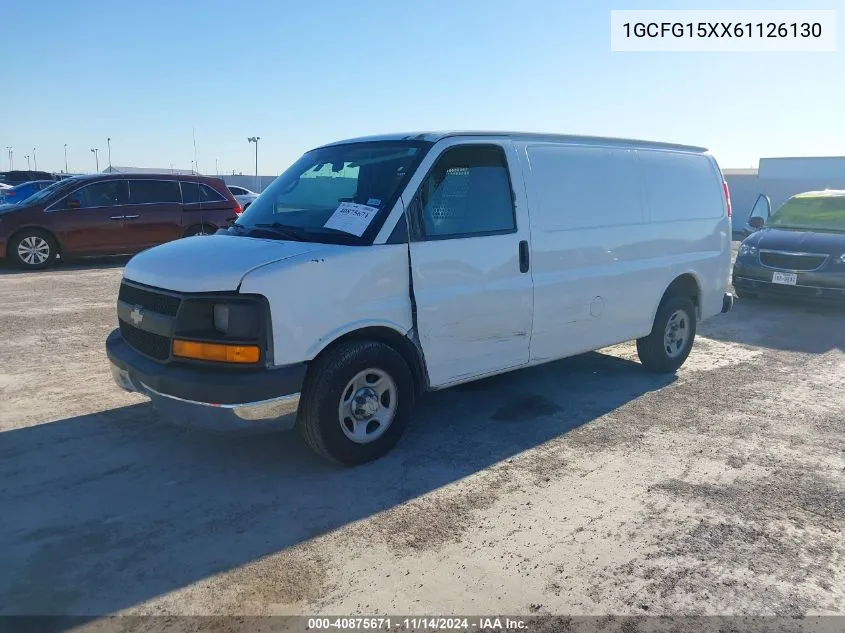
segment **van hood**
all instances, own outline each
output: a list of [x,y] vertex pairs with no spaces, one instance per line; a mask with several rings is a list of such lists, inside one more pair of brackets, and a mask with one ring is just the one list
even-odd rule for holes
[[159,288],[183,292],[208,292],[237,290],[242,280],[248,273],[257,268],[306,253],[324,248],[325,244],[274,240],[227,235],[213,235],[183,238],[148,249],[134,256],[125,267],[124,279]]

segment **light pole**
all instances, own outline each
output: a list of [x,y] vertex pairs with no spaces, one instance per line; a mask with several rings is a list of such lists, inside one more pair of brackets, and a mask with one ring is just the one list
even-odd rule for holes
[[9,170],[12,171],[13,169],[13,149],[10,145],[6,147],[8,153],[9,165]]
[[111,170],[112,164],[111,160],[110,143],[110,137],[107,138],[108,152],[108,165],[110,170]]
[[96,172],[99,173],[98,158],[98,148],[93,148],[89,150],[94,154],[95,158],[95,160]]
[[33,148],[33,153],[32,155],[33,157],[34,168],[37,172],[37,164],[36,153],[36,148]]
[[215,168],[216,176],[219,177],[219,170],[218,163],[218,159],[215,159]]
[[260,188],[259,182],[258,169],[258,141],[261,139],[258,136],[248,137],[248,142],[255,143],[255,183],[256,189]]
[[28,168],[27,171],[31,171],[30,157],[29,155],[25,155],[25,157],[27,161]]
[[64,153],[65,169],[65,173],[69,173],[68,171],[67,152],[67,144],[64,144]]

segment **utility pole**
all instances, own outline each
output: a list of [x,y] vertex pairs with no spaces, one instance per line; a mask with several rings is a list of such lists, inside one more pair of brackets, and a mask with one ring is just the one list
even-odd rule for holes
[[110,137],[107,138],[108,154],[108,162],[109,168],[111,171],[112,163],[111,159],[110,142]]
[[65,142],[64,147],[64,153],[65,169],[65,173],[69,173],[68,171],[67,152],[67,145]]
[[258,141],[261,139],[258,136],[248,137],[248,142],[255,143],[255,186],[257,191],[260,187],[259,183],[258,166]]
[[94,154],[95,158],[96,173],[99,173],[98,158],[98,148],[93,148],[89,150]]

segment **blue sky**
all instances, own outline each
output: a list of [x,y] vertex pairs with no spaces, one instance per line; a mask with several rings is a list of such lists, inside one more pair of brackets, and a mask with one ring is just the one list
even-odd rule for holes
[[621,136],[701,144],[711,148],[724,168],[753,166],[762,155],[845,155],[845,10],[840,11],[837,53],[611,53],[609,39],[610,10],[641,8],[845,9],[843,0],[748,2],[643,2],[592,0],[361,0],[198,2],[151,0],[140,2],[42,0],[38,3],[12,2],[3,9],[0,59],[6,61],[0,110],[0,168],[9,167],[5,147],[13,146],[15,168],[26,167],[25,155],[35,150],[39,169],[63,169],[63,145],[67,142],[70,171],[94,170],[93,146],[100,149],[100,169],[107,165],[106,138],[110,136],[114,165],[190,168],[194,156],[192,127],[195,131],[199,170],[214,174],[216,158],[221,172],[254,173],[254,148],[246,137],[260,135],[259,168],[262,174],[279,173],[302,152],[322,142],[372,133],[437,129],[502,129]]

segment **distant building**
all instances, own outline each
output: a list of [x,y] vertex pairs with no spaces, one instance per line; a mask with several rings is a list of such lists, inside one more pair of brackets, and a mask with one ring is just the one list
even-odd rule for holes
[[125,173],[129,174],[136,173],[140,174],[161,173],[180,175],[201,175],[194,170],[188,170],[168,168],[152,168],[142,167],[120,166],[113,165],[104,169],[101,173]]
[[[241,174],[221,174],[217,177],[221,178],[227,185],[239,186],[259,193],[269,185],[277,176],[259,176],[257,180],[254,175]],[[204,175],[197,171],[188,169],[158,168],[123,166],[119,166],[113,165],[101,171],[102,173],[143,174],[156,174],[154,173],[181,175]],[[210,177],[211,174],[204,174]]]

